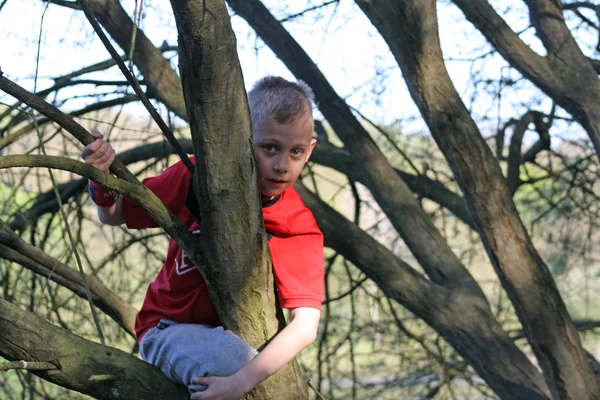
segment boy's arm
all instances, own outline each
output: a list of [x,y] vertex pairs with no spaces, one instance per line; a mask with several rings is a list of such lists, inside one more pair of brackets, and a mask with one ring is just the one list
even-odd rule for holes
[[99,220],[104,224],[115,226],[121,225],[125,223],[125,219],[122,213],[123,200],[123,196],[119,196],[111,207],[103,207],[96,205],[98,214]]
[[191,399],[233,399],[237,400],[290,361],[305,348],[315,340],[320,317],[320,310],[306,307],[291,309],[290,318],[290,323],[249,363],[233,375],[226,377],[196,377],[193,383],[209,385],[206,391],[193,393]]

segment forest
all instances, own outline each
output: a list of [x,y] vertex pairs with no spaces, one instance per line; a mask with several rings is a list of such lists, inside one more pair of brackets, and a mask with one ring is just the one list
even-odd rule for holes
[[[140,358],[134,332],[135,317],[148,287],[163,264],[169,237],[182,247],[205,278],[222,324],[259,349],[282,329],[286,316],[276,304],[270,258],[261,213],[246,91],[267,74],[306,82],[315,93],[315,150],[295,186],[325,236],[325,293],[317,340],[298,357],[247,395],[247,399],[600,399],[600,253],[595,245],[600,238],[600,7],[599,3],[551,0],[300,0],[289,2],[270,0],[0,0],[0,399],[185,399],[190,395]],[[140,181],[181,160],[193,170],[203,224],[211,233],[196,238]],[[144,231],[101,225],[88,192],[88,178],[135,200],[161,227]],[[82,162],[79,154],[99,129],[118,152],[109,175]]]

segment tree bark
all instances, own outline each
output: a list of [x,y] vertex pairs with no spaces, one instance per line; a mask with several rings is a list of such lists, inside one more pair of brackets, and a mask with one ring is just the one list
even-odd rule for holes
[[553,397],[568,399],[599,399],[598,389],[577,332],[547,267],[536,251],[519,217],[499,166],[453,86],[444,64],[439,41],[435,0],[407,0],[398,2],[387,0],[356,1],[388,43],[401,68],[411,94],[453,171],[464,194],[487,252],[514,306],[534,352],[542,368]]
[[[257,170],[251,145],[251,125],[245,89],[237,54],[236,41],[231,27],[229,14],[223,0],[171,0],[178,30],[180,53],[180,72],[194,146],[198,198],[201,212],[203,233],[201,237],[208,267],[204,274],[211,296],[224,326],[238,334],[254,347],[259,347],[276,335],[279,329],[273,276],[261,210]],[[308,397],[307,388],[297,364],[293,361],[250,393],[255,399],[304,399]]]
[[458,288],[445,287],[427,280],[369,235],[327,205],[301,185],[295,185],[304,201],[312,210],[325,236],[325,243],[349,260],[377,284],[386,295],[404,306],[435,329],[475,370],[501,398],[530,400],[550,398],[550,394],[542,376],[504,331],[491,312],[485,301]]
[[101,400],[130,399],[189,399],[189,395],[184,387],[171,382],[159,369],[120,350],[83,339],[51,324],[29,312],[24,311],[0,298],[0,356],[13,361],[33,361],[48,362],[58,367],[53,370],[32,372],[44,379],[69,389],[77,391]]

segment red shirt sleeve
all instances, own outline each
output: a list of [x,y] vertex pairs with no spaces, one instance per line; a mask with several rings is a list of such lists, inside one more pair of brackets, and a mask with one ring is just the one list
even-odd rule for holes
[[269,242],[274,268],[274,272],[278,295],[281,307],[291,309],[301,307],[308,307],[321,310],[324,291],[323,244],[323,236],[319,231],[315,233],[288,237],[272,237]]
[[[158,176],[144,179],[142,183],[152,191],[165,205],[174,214],[184,223],[193,220],[193,216],[186,206],[186,201],[191,182],[191,175],[183,163],[180,161],[167,169]],[[125,197],[123,201],[123,206],[122,213],[128,228],[139,229],[158,227],[158,224],[132,199]]]
[[323,236],[316,222],[312,213],[304,204],[298,193],[291,187],[281,194],[281,199],[271,207],[262,208],[266,230],[273,235],[268,242],[273,262],[273,268],[280,306],[287,309],[302,307],[321,309],[324,290],[324,263]]

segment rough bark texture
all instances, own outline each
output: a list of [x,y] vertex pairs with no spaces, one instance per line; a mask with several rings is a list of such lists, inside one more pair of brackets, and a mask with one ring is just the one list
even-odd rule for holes
[[62,386],[91,396],[98,399],[114,400],[119,399],[179,399],[184,400],[190,398],[184,386],[177,385],[164,376],[160,370],[120,350],[86,340],[53,325],[29,312],[24,311],[0,298],[0,355],[8,360],[41,361],[56,365],[59,369],[46,371],[31,371],[44,379]]
[[441,335],[475,370],[501,398],[530,400],[537,399],[548,399],[550,394],[542,376],[504,331],[491,313],[487,304],[478,297],[457,288],[450,288],[435,284],[425,279],[389,250],[323,202],[301,185],[296,185],[297,189],[313,212],[325,236],[325,244],[331,247],[353,263],[380,287],[385,294],[395,300],[420,317]]
[[524,327],[527,337],[542,368],[553,396],[568,399],[599,399],[598,389],[577,332],[547,267],[539,256],[522,224],[499,166],[451,82],[443,61],[439,41],[435,0],[409,0],[403,1],[374,0],[357,2],[388,43],[400,66],[412,96],[454,173],[467,201],[487,252],[509,296]]
[[[251,126],[245,90],[237,54],[236,41],[231,27],[229,14],[223,0],[171,0],[178,29],[180,52],[180,72],[193,140],[196,162],[197,190],[202,217],[202,236],[208,268],[203,271],[214,303],[224,326],[238,334],[255,347],[260,347],[277,333],[279,328],[271,265],[261,212],[257,170],[251,145]],[[296,363],[292,362],[252,392],[252,397],[264,399],[302,399],[307,397],[307,387]]]

